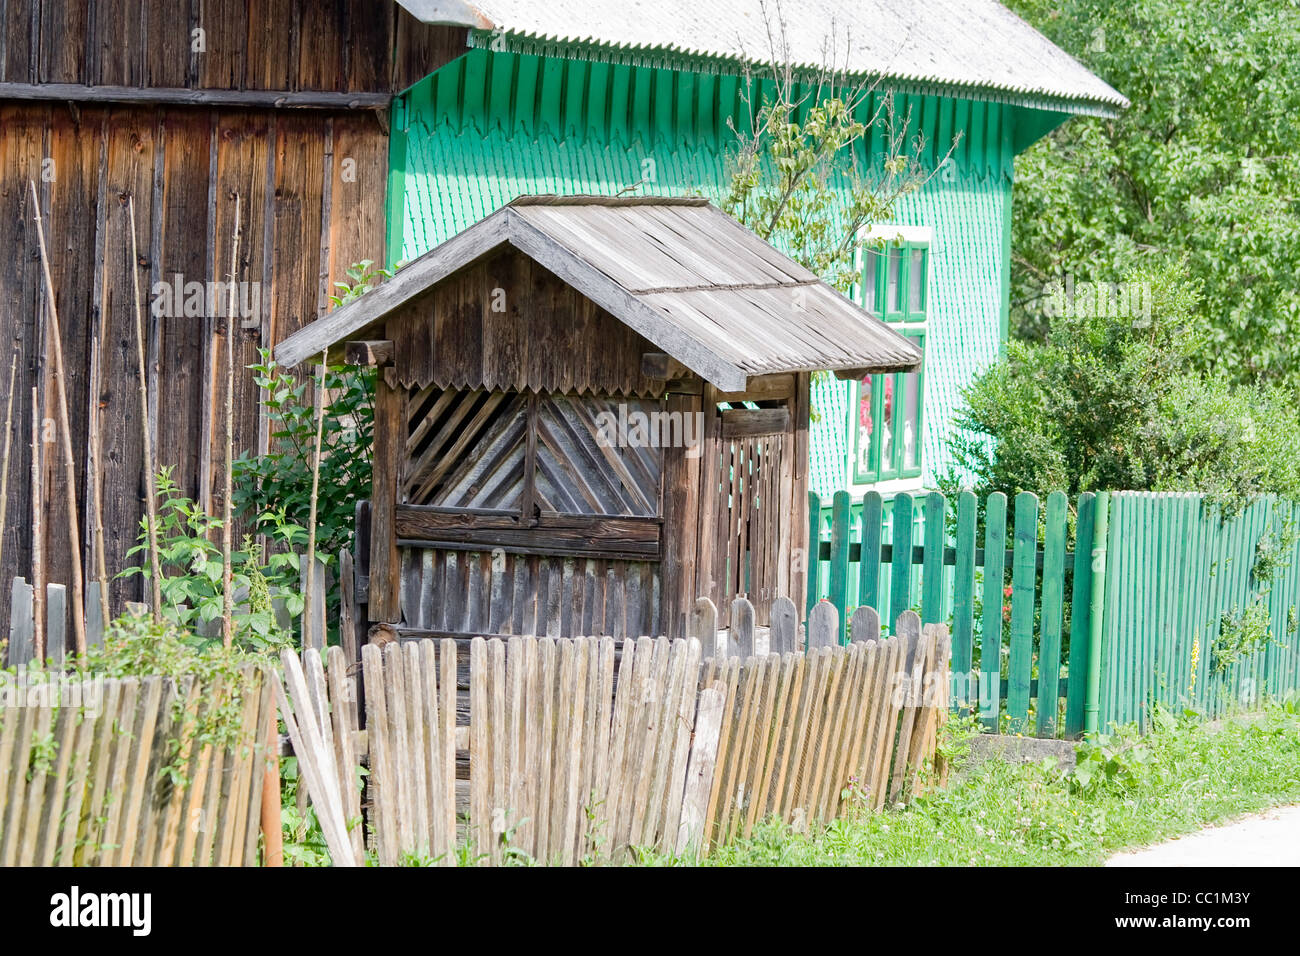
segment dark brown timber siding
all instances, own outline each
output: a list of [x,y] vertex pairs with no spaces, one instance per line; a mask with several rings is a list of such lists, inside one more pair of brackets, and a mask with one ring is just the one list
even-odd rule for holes
[[[135,197],[141,294],[178,273],[187,281],[225,280],[229,274],[235,194],[241,198],[241,231],[237,280],[261,283],[260,313],[236,327],[235,452],[265,450],[267,437],[248,366],[261,346],[270,346],[329,308],[328,296],[353,261],[384,258],[388,137],[386,110],[243,108],[229,105],[245,93],[365,93],[382,101],[463,51],[464,31],[421,26],[394,5],[371,1],[225,0],[0,0],[0,391],[8,385],[10,361],[17,357],[7,515],[0,550],[0,622],[8,622],[9,580],[31,574],[31,389],[47,418],[56,417],[53,368],[28,179],[34,179],[40,195],[62,330],[85,557],[91,553],[89,423],[98,420],[109,575],[125,566],[143,514],[143,477],[126,198]],[[159,466],[170,466],[182,492],[218,509],[224,449],[224,319],[154,317],[145,310],[149,423]],[[56,434],[43,451],[44,544],[49,582],[70,581],[61,448]],[[220,93],[220,106],[174,103],[174,90]],[[119,103],[97,100],[104,86],[142,91],[147,100]],[[135,579],[113,583],[114,605],[140,594]],[[65,97],[41,100],[48,84],[72,84]],[[192,29],[205,30],[206,53],[191,51]]]

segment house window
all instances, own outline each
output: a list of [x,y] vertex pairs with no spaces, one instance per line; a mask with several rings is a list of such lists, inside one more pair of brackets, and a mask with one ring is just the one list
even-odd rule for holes
[[912,324],[925,323],[927,315],[929,248],[926,242],[896,242],[879,249],[867,249],[864,256],[863,283],[863,305],[870,312],[889,323],[902,322]]
[[[921,446],[923,421],[924,361],[916,371],[887,373],[868,376],[855,384],[853,408],[855,433],[853,478],[855,484],[866,484],[884,480],[919,476],[921,472]],[[906,335],[924,352],[924,333],[910,332]]]
[[[916,371],[873,375],[855,383],[850,422],[853,456],[851,472],[854,484],[869,484],[892,479],[918,477],[922,470],[922,439],[924,380],[924,362]],[[929,243],[925,241],[896,241],[864,252],[862,294],[864,307],[913,341],[924,355],[929,292]]]

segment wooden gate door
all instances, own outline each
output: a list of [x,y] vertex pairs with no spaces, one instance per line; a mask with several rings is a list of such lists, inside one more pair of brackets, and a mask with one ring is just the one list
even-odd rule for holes
[[718,609],[720,626],[730,626],[730,603],[738,596],[748,597],[755,609],[757,624],[769,624],[771,603],[776,597],[789,594],[792,518],[790,511],[793,483],[794,453],[788,408],[734,408],[720,410],[721,448],[713,491],[717,498],[713,512],[717,520],[712,574],[714,602]]

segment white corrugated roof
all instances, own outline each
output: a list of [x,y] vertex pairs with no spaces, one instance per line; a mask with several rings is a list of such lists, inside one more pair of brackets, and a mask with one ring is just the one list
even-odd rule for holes
[[920,86],[963,87],[974,97],[1018,100],[1065,111],[1112,113],[1129,102],[1120,94],[1006,8],[992,0],[781,0],[641,0],[399,0],[402,6],[424,22],[460,25],[491,34],[477,36],[478,42],[529,52],[562,54],[573,48],[589,48],[590,55],[650,61],[656,56],[770,62],[774,56],[767,23],[778,6],[786,28],[776,59],[813,70],[830,62],[853,76],[884,77]]

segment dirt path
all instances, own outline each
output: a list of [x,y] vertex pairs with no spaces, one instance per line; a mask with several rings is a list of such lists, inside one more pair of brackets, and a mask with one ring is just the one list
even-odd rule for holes
[[1234,823],[1207,828],[1153,847],[1118,854],[1107,861],[1108,867],[1253,866],[1300,866],[1300,805],[1276,808],[1246,817]]

